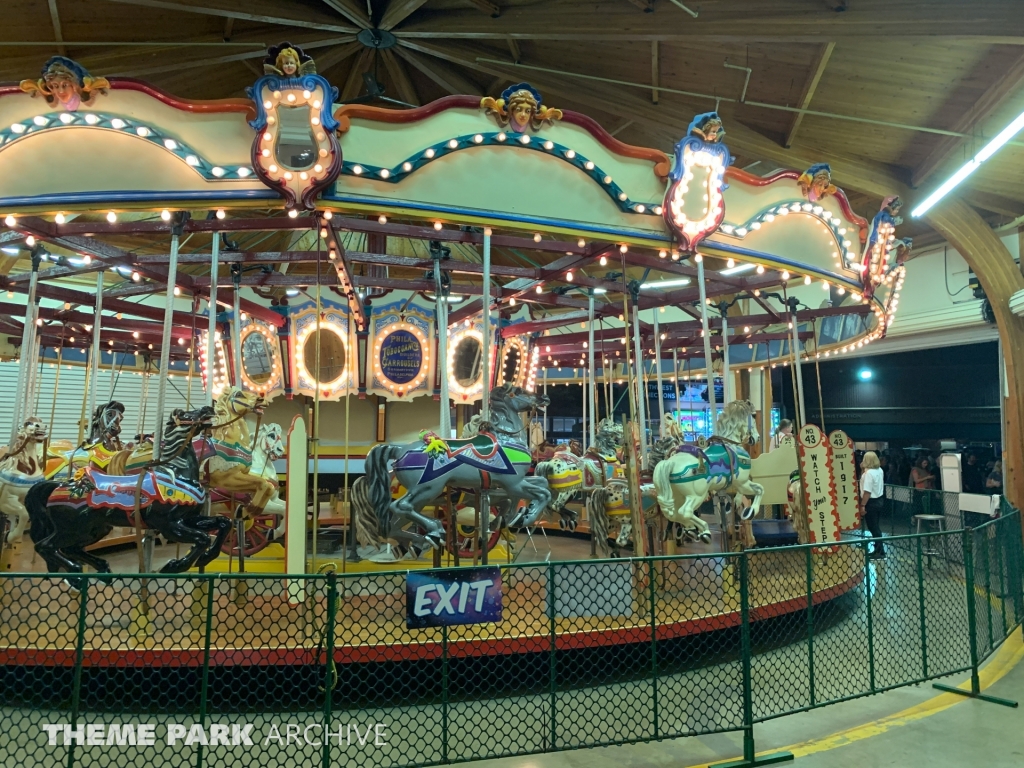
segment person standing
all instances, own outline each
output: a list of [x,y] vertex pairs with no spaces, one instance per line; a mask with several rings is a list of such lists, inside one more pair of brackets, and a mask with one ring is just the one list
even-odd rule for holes
[[934,481],[935,477],[930,467],[929,457],[923,455],[911,472],[910,476],[910,480],[914,488],[920,490],[930,490],[934,489]]
[[793,436],[793,422],[788,419],[782,419],[777,430],[770,443],[769,452],[779,447],[785,438]]
[[1001,461],[996,460],[994,464],[993,468],[986,480],[986,493],[993,495],[1002,495],[1003,491],[1003,483]]
[[884,546],[881,540],[882,534],[880,519],[883,503],[882,498],[884,494],[884,478],[876,452],[869,451],[865,453],[862,462],[863,471],[861,479],[861,497],[860,501],[863,518],[866,526],[875,540],[872,551],[869,556],[873,559],[881,559],[885,557]]
[[968,455],[966,463],[963,467],[962,472],[962,489],[964,493],[981,494],[985,493],[984,485],[981,471],[976,454],[972,453]]

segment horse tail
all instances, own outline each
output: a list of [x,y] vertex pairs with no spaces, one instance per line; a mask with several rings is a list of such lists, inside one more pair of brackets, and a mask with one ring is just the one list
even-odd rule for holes
[[371,503],[367,487],[367,481],[365,477],[360,477],[355,480],[350,490],[351,515],[357,542],[362,546],[379,546],[382,540],[378,528],[378,521]]
[[37,543],[53,533],[56,529],[50,516],[46,509],[46,502],[51,494],[60,484],[55,481],[42,481],[32,486],[27,493],[24,504],[29,515],[30,525],[29,533],[32,540]]
[[670,457],[661,461],[654,467],[653,480],[657,493],[657,500],[663,517],[670,521],[674,519],[676,508],[670,477],[675,457]]
[[384,443],[374,446],[367,454],[365,462],[365,473],[369,502],[378,520],[380,535],[386,536],[390,529],[391,516],[390,507],[391,502],[390,475],[387,464],[390,460],[398,458],[405,451],[403,447]]
[[606,508],[607,501],[609,497],[609,490],[604,487],[598,487],[592,491],[587,500],[587,510],[591,528],[591,534],[602,557],[607,559],[612,554],[608,542],[609,530],[610,526]]

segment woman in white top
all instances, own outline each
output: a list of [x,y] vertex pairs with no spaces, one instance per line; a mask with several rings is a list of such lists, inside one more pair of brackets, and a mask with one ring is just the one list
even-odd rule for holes
[[880,523],[880,517],[883,505],[882,498],[884,494],[884,477],[877,454],[870,451],[864,454],[862,462],[863,471],[861,479],[861,506],[865,524],[875,541],[870,557],[874,559],[885,558],[884,546],[881,540],[882,534]]

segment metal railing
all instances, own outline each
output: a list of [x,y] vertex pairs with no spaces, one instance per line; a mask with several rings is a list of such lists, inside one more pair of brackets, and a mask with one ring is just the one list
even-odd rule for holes
[[956,673],[970,672],[977,692],[977,667],[1024,619],[1020,514],[1007,508],[1003,516],[973,530],[884,537],[885,561],[871,559],[872,539],[845,540],[830,552],[798,546],[718,554],[501,566],[503,619],[495,624],[407,629],[405,572],[283,576],[196,574],[161,576],[88,574],[69,587],[62,576],[0,575],[0,765],[206,766],[277,765],[418,766],[742,730],[746,757],[753,757],[755,723]]

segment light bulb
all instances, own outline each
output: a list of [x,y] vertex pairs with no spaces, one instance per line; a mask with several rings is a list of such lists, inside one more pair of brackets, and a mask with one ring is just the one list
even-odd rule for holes
[[440,231],[443,227],[442,223],[439,221],[435,221],[433,227],[436,231]]
[[804,277],[804,281],[803,281],[805,285],[810,285],[812,281],[811,280],[810,276],[809,275]]
[[382,225],[388,224],[387,223],[387,217],[383,214],[378,217],[378,223]]
[[169,221],[171,218],[171,214],[169,210],[165,209],[161,212],[161,219],[164,221]]
[[222,209],[218,209],[216,212],[216,218],[220,220],[224,219],[226,215],[225,211]]
[[115,223],[117,220],[117,214],[113,211],[107,212],[106,218],[109,223]]
[[606,266],[607,264],[607,257],[603,255],[600,258],[599,262],[601,266]]

